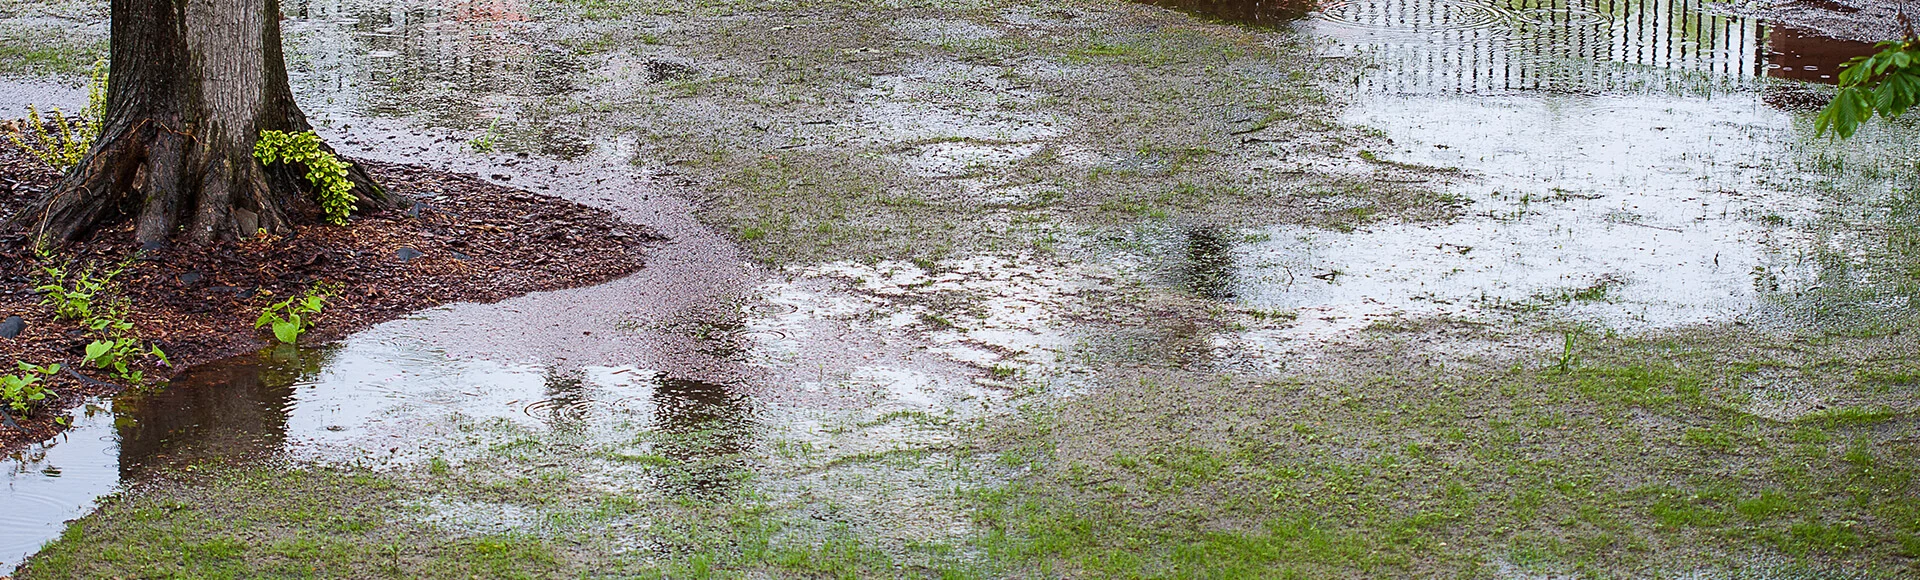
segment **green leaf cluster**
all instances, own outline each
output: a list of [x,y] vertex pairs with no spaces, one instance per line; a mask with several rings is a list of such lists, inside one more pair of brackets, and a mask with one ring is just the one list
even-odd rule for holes
[[165,353],[158,346],[143,347],[143,342],[133,336],[119,336],[111,338],[92,341],[86,348],[82,364],[89,365],[110,371],[115,376],[128,382],[136,384],[142,383],[145,377],[142,371],[130,368],[142,355],[149,355],[159,360],[164,364],[170,364]]
[[1920,38],[1878,43],[1879,53],[1855,58],[1843,65],[1838,78],[1839,91],[1834,100],[1820,114],[1817,121],[1818,133],[1823,136],[1830,130],[1843,139],[1852,137],[1860,125],[1877,115],[1890,119],[1898,117],[1920,101]]
[[287,163],[303,165],[306,169],[306,180],[316,189],[315,194],[322,207],[326,221],[336,225],[345,225],[353,209],[352,182],[347,178],[350,165],[324,149],[321,139],[311,131],[293,133],[269,130],[262,132],[253,149],[253,156],[263,164]]
[[17,413],[25,414],[31,411],[33,407],[46,398],[48,390],[41,383],[43,379],[59,372],[61,367],[58,363],[43,367],[20,361],[16,363],[21,373],[17,375],[0,375],[0,401]]
[[170,364],[166,354],[157,346],[147,345],[133,334],[133,324],[126,320],[127,300],[114,296],[117,288],[113,280],[131,264],[124,262],[103,270],[92,264],[77,268],[57,263],[48,255],[42,254],[41,274],[46,279],[35,289],[42,294],[42,302],[54,306],[57,319],[78,321],[95,338],[87,345],[81,365],[110,371],[115,377],[136,385],[145,381],[144,373],[131,367],[143,356],[151,356],[163,364]]
[[332,294],[332,289],[325,285],[316,285],[303,295],[270,305],[264,309],[256,321],[256,329],[270,327],[276,339],[285,344],[296,344],[299,337],[313,326],[312,316],[324,311],[326,297]]
[[104,59],[96,63],[89,88],[89,104],[76,116],[68,116],[58,108],[51,108],[45,118],[35,105],[28,105],[28,115],[24,122],[15,124],[7,133],[7,139],[37,159],[63,173],[80,162],[100,134],[104,121],[107,91],[108,68]]
[[111,287],[113,279],[125,269],[125,263],[100,272],[92,264],[75,271],[51,261],[42,255],[41,275],[46,279],[34,289],[41,294],[43,303],[54,307],[57,319],[81,321],[91,328],[98,318],[95,313],[97,300],[101,300]]

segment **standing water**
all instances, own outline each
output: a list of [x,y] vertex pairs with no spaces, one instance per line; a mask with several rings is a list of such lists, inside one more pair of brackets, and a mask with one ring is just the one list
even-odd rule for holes
[[[1252,307],[1300,312],[1303,325],[1270,336],[1248,335],[1226,348],[1275,347],[1302,334],[1356,328],[1387,317],[1462,314],[1546,308],[1614,327],[1660,328],[1711,322],[1841,324],[1890,316],[1912,298],[1891,272],[1899,262],[1852,256],[1840,281],[1826,244],[1837,235],[1834,216],[1882,206],[1906,186],[1897,151],[1913,150],[1895,131],[1868,132],[1845,145],[1813,137],[1810,120],[1824,89],[1803,82],[1830,83],[1840,64],[1873,46],[1771,23],[1762,17],[1726,12],[1726,4],[1684,0],[1417,0],[1300,2],[1151,0],[1157,4],[1251,25],[1296,27],[1315,39],[1322,55],[1362,65],[1345,83],[1356,93],[1345,120],[1384,132],[1392,149],[1362,153],[1368,160],[1445,169],[1432,183],[1469,202],[1467,217],[1445,224],[1374,223],[1346,233],[1292,225],[1236,233],[1229,293]],[[1843,200],[1832,191],[1867,192]]]
[[[1367,153],[1377,162],[1449,167],[1434,183],[1470,202],[1467,217],[1445,224],[1372,223],[1350,232],[1288,227],[1233,232],[1185,230],[1179,249],[1194,264],[1183,273],[1195,295],[1303,312],[1301,329],[1356,326],[1376,317],[1546,306],[1616,325],[1660,327],[1729,319],[1803,321],[1809,317],[1868,317],[1910,298],[1881,285],[1872,256],[1826,254],[1838,213],[1863,201],[1810,193],[1822,179],[1868,179],[1867,192],[1891,193],[1896,177],[1860,177],[1831,168],[1892,163],[1811,139],[1802,104],[1819,96],[1801,81],[1827,82],[1838,63],[1868,47],[1695,2],[1648,0],[1572,2],[1453,0],[1295,2],[1154,0],[1159,4],[1259,26],[1300,26],[1320,43],[1324,55],[1363,65],[1347,83],[1357,94],[1347,120],[1384,131],[1394,149]],[[687,470],[649,475],[645,485],[670,494],[722,494],[736,482],[732,458],[779,428],[828,433],[817,415],[796,421],[780,400],[742,385],[778,382],[806,404],[865,396],[850,407],[902,415],[955,407],[942,397],[984,402],[992,397],[942,379],[967,373],[898,368],[911,347],[880,340],[861,342],[820,330],[819,318],[866,313],[870,304],[834,294],[800,305],[754,304],[713,320],[684,317],[686,288],[707,288],[713,263],[746,272],[723,239],[693,223],[686,208],[601,186],[605,173],[557,173],[538,159],[504,166],[445,164],[470,173],[540,174],[541,185],[604,203],[678,240],[651,259],[647,275],[597,288],[397,321],[325,350],[269,352],[195,370],[158,393],[129,395],[89,408],[66,435],[0,461],[8,483],[0,505],[0,570],[10,569],[105,495],[139,482],[155,466],[183,468],[206,462],[339,462],[372,467],[460,457],[459,433],[495,424],[620,438],[636,429],[663,434],[647,451]],[[512,107],[500,102],[576,92],[586,66],[571,52],[542,47],[512,33],[526,17],[515,2],[461,3],[455,11],[400,6],[374,14],[347,13],[339,2],[288,2],[295,82],[327,99],[309,106],[316,118],[356,126],[341,143],[352,154],[432,157],[444,151],[379,117],[424,116],[438,126],[463,127]],[[541,155],[616,166],[627,162],[617,144],[595,143],[587,129],[548,119],[540,128]],[[757,358],[782,363],[707,371],[684,360]],[[794,360],[820,361],[817,376],[795,371]],[[1861,140],[1882,145],[1898,136],[1869,131]],[[698,335],[700,344],[675,346],[672,333]],[[565,365],[490,361],[571,358]],[[1274,343],[1248,334],[1248,348]]]

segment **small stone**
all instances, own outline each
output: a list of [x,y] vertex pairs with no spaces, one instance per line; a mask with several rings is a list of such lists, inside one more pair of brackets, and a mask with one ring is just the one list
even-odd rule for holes
[[396,251],[395,256],[403,262],[409,262],[424,255],[423,253],[416,249],[408,247],[402,247]]
[[16,315],[7,317],[4,322],[0,322],[0,338],[12,339],[17,337],[25,330],[25,324],[23,319]]
[[203,274],[196,272],[187,272],[179,275],[178,279],[182,284],[189,285],[194,284],[203,279]]
[[257,213],[243,209],[236,209],[231,213],[234,221],[243,237],[252,237],[258,234],[259,215]]
[[451,257],[458,261],[467,261],[471,260],[471,257],[462,253],[456,251],[451,253]]

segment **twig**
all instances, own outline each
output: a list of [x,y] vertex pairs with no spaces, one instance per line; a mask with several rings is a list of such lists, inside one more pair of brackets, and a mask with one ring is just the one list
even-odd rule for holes
[[1909,15],[1907,10],[1912,0],[1905,0],[1896,7],[1898,19],[1905,28],[1905,36],[1908,41],[1920,41],[1920,35],[1916,35],[1914,24],[1912,19]]
[[77,372],[72,365],[62,365],[63,370],[68,374],[86,384],[109,388],[115,393],[125,391],[123,387],[101,381],[88,377]]
[[1620,223],[1620,224],[1640,227],[1679,233],[1684,233],[1684,231],[1680,229],[1658,226],[1636,222],[1626,221],[1622,221],[1614,223]]

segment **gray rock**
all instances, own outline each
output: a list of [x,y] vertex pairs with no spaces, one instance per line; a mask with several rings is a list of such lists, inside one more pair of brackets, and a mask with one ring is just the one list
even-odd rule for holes
[[191,285],[196,283],[203,279],[203,275],[197,272],[186,272],[179,275],[178,279],[182,284]]
[[0,322],[0,338],[12,339],[17,337],[25,330],[25,321],[20,317],[16,315],[7,317],[4,322]]
[[423,253],[416,249],[408,247],[403,247],[396,250],[395,257],[404,262],[409,262],[424,255]]

